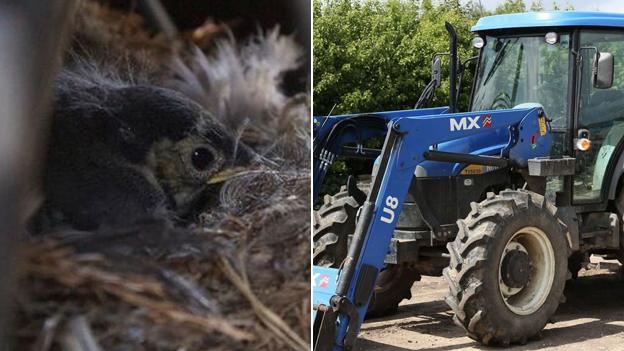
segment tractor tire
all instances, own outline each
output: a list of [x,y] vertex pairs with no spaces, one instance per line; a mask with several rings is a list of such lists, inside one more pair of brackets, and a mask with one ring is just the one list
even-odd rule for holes
[[367,317],[380,317],[390,315],[397,312],[399,303],[405,299],[411,299],[411,288],[415,281],[420,281],[421,277],[414,269],[404,264],[388,266],[380,272],[376,284],[367,312]]
[[568,262],[568,269],[571,275],[571,279],[575,279],[574,280],[578,278],[578,273],[579,273],[581,269],[585,268],[584,256],[580,255],[574,255],[574,254],[569,257]]
[[615,200],[615,205],[617,214],[620,221],[620,228],[619,249],[617,254],[617,258],[620,263],[624,265],[624,178],[621,178],[618,189],[618,193]]
[[[353,234],[358,210],[362,204],[347,193],[346,187],[342,187],[340,192],[333,196],[325,195],[323,204],[318,211],[314,211],[313,224],[313,238],[314,242],[313,263],[320,266],[339,268],[347,255],[349,235]],[[407,265],[392,265],[381,271],[367,311],[367,317],[377,317],[386,315],[396,312],[398,305],[402,300],[411,298],[411,287],[415,281],[420,280],[420,275]],[[362,188],[369,184],[358,185]]]
[[469,337],[485,345],[495,344],[507,346],[511,343],[525,344],[528,339],[537,336],[564,300],[563,292],[568,273],[568,258],[570,251],[565,235],[568,228],[555,216],[556,208],[547,202],[542,195],[523,190],[504,190],[497,195],[488,192],[486,199],[480,203],[471,203],[472,210],[464,220],[458,220],[459,231],[455,240],[447,245],[451,259],[449,267],[443,271],[449,286],[449,293],[445,301],[453,310],[455,323],[466,331]]
[[346,187],[342,187],[340,192],[333,196],[325,195],[323,199],[323,204],[318,211],[314,211],[313,222],[313,239],[314,243],[313,258],[314,265],[322,266],[326,267],[339,268],[343,261],[346,257],[348,248],[348,236],[354,233],[357,212],[362,204],[347,193]]

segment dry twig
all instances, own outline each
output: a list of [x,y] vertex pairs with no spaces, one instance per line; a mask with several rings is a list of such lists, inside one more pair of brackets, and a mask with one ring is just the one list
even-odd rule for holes
[[[50,250],[46,253],[39,250],[32,250],[41,256],[31,257],[26,267],[29,273],[37,277],[52,279],[69,288],[75,289],[89,286],[93,289],[100,290],[117,297],[121,300],[132,305],[146,309],[150,312],[158,315],[167,317],[172,323],[184,323],[207,332],[219,332],[237,341],[248,341],[254,339],[251,334],[233,326],[230,321],[222,317],[198,315],[187,311],[184,306],[166,301],[167,295],[166,288],[159,282],[151,278],[127,274],[123,275],[106,271],[98,267],[76,259],[68,248],[59,248]],[[47,243],[45,247],[51,247]]]
[[241,277],[234,269],[227,259],[221,257],[221,267],[225,275],[239,290],[249,302],[260,320],[271,330],[276,337],[290,348],[294,350],[304,351],[309,350],[309,344],[302,340],[300,336],[293,331],[281,318],[268,308],[256,297],[251,288],[246,277]]

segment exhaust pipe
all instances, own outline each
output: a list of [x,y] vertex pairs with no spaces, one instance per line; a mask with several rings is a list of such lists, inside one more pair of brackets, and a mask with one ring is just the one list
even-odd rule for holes
[[450,66],[449,89],[449,113],[453,113],[457,112],[457,88],[456,84],[457,72],[458,61],[457,50],[457,36],[454,26],[448,22],[445,22],[445,28],[449,34],[450,44]]

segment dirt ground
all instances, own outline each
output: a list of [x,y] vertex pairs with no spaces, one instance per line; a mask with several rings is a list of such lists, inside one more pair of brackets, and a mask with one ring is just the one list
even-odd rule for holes
[[[555,316],[555,323],[547,325],[540,338],[522,346],[511,347],[506,350],[624,350],[624,274],[617,261],[605,261],[592,257],[592,270],[581,270],[578,279],[568,282],[565,292],[567,302],[560,306]],[[413,299],[403,301],[397,314],[387,317],[368,320],[363,326],[358,343],[358,349],[364,351],[386,351],[427,350],[429,351],[498,349],[484,347],[465,336],[462,330],[453,323],[450,310],[443,300],[448,289],[442,277],[424,277],[412,289]]]

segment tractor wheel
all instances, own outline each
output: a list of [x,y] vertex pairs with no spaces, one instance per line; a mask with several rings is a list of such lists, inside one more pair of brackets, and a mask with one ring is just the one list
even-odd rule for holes
[[618,189],[618,194],[615,201],[615,205],[617,214],[620,221],[620,232],[619,249],[617,254],[617,258],[620,263],[624,265],[624,178],[621,178]]
[[[348,236],[354,233],[357,211],[362,204],[349,194],[344,186],[340,192],[333,196],[325,195],[323,204],[319,210],[314,212],[313,235],[314,245],[313,264],[321,266],[339,268],[347,255],[348,245]],[[410,267],[403,265],[391,265],[380,272],[371,302],[368,307],[367,316],[382,316],[395,312],[401,300],[411,298],[410,289],[414,282],[421,279],[419,274]]]
[[333,196],[325,195],[323,204],[318,211],[314,211],[313,222],[313,238],[314,242],[313,261],[315,265],[335,268],[339,268],[347,254],[348,246],[348,238],[354,231],[357,212],[362,204],[358,202],[355,198],[349,195],[345,187],[342,187],[340,192]]
[[565,239],[566,227],[555,215],[555,207],[548,203],[541,195],[523,190],[506,190],[497,195],[489,192],[484,202],[471,204],[472,210],[465,219],[458,221],[459,232],[455,240],[447,245],[451,259],[450,266],[443,271],[450,287],[446,301],[453,310],[455,323],[464,329],[471,338],[484,344],[496,344],[525,343],[528,339],[537,335],[551,318],[560,303],[564,301],[563,291],[568,273],[569,248]]
[[415,281],[420,281],[420,276],[413,268],[403,264],[401,265],[394,265],[388,266],[380,272],[376,284],[372,298],[367,311],[367,317],[379,317],[396,313],[400,302],[404,299],[411,299],[411,288]]
[[579,271],[585,266],[584,257],[581,255],[571,255],[568,260],[568,269],[571,275],[571,279],[577,279]]

